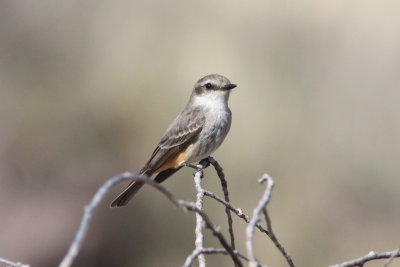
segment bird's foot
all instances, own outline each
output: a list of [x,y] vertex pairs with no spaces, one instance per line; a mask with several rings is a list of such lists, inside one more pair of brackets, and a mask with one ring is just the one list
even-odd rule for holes
[[199,166],[192,164],[184,162],[182,165],[186,167],[189,167],[197,170],[199,167]]
[[201,165],[203,169],[208,168],[206,167],[210,166],[211,163],[213,159],[210,155],[209,157],[202,159],[199,163],[200,167]]

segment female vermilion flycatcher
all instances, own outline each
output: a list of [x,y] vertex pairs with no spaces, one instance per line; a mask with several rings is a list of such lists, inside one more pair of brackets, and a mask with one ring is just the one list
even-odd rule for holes
[[[149,176],[156,175],[154,179],[156,182],[161,183],[181,168],[184,163],[189,163],[196,162],[208,156],[216,150],[222,143],[230,129],[232,115],[228,106],[228,102],[230,91],[237,86],[231,83],[227,78],[221,75],[214,74],[203,77],[195,84],[192,93],[188,102],[183,110],[170,125],[148,161],[139,173]],[[111,203],[111,207],[120,207],[126,205],[135,194],[145,183],[140,182],[131,182],[127,188]]]

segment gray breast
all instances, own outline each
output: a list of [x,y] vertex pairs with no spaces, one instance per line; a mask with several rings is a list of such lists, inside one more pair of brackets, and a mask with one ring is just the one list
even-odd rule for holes
[[221,145],[230,129],[231,123],[231,114],[230,110],[224,110],[223,112],[219,112],[216,114],[212,114],[207,118],[206,123],[202,131],[199,136],[198,143],[194,152],[195,159],[193,160],[195,161],[199,160],[208,156],[212,153]]

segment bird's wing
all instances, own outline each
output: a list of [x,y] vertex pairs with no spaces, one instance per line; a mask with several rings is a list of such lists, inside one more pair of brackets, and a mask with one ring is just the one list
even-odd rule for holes
[[170,159],[175,156],[192,143],[196,139],[203,128],[205,122],[205,118],[200,109],[193,109],[191,110],[184,110],[173,122],[169,127],[141,172],[151,174],[165,164]]

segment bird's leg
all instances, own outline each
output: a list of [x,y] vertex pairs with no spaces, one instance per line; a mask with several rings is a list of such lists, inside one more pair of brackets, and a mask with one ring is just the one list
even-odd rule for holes
[[196,170],[199,169],[199,166],[196,166],[196,165],[184,162],[185,163],[182,163],[183,166],[192,168]]

